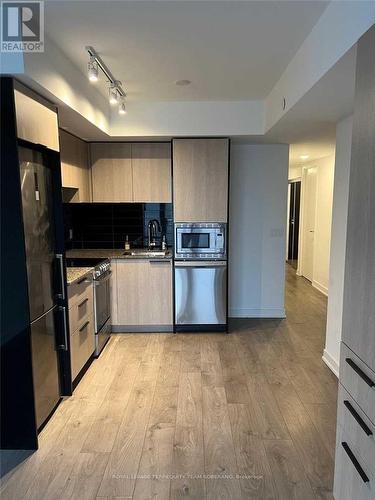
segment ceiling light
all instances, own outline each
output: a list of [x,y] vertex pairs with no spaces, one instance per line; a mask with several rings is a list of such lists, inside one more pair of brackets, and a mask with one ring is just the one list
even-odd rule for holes
[[187,86],[191,84],[191,81],[187,79],[181,79],[183,80],[178,80],[174,83],[178,86]]
[[98,81],[98,65],[95,59],[96,58],[92,56],[91,55],[90,60],[88,63],[88,77],[91,82],[95,82]]
[[301,155],[300,158],[302,160],[307,160],[309,157],[309,155],[308,155],[304,154],[306,155]]
[[124,102],[122,102],[119,107],[118,113],[121,115],[125,115],[127,112],[126,107]]
[[117,86],[115,83],[111,83],[110,87],[109,88],[109,101],[111,105],[113,105],[117,104],[119,99],[119,95],[117,90]]

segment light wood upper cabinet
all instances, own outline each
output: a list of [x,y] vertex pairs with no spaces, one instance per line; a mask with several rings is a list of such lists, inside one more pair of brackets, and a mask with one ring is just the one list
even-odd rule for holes
[[30,97],[15,89],[15,105],[16,111],[17,133],[18,137],[33,143],[43,145],[55,151],[59,151],[58,121],[56,112]]
[[132,168],[131,161],[131,145],[128,143],[92,143],[90,146],[90,152],[92,173],[93,195],[93,202],[133,202]]
[[133,198],[134,202],[149,202],[172,203],[171,184],[171,145],[168,143],[135,143],[131,145],[132,151],[133,187]]
[[227,222],[228,194],[228,165],[229,143],[228,139],[175,139],[173,143],[173,183],[174,217],[175,222]]
[[60,150],[62,181],[62,186],[66,188],[71,188],[71,193],[69,197],[69,201],[74,202],[90,202],[92,198],[91,193],[91,171],[89,167],[88,154],[88,144],[70,134],[60,130]]
[[117,296],[117,312],[116,317],[117,325],[130,326],[171,326],[173,322],[172,313],[172,265],[171,261],[141,260],[116,260]]

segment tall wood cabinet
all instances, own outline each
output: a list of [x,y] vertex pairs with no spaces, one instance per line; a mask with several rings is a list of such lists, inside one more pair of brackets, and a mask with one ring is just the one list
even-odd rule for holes
[[93,202],[128,202],[133,201],[133,185],[131,159],[131,145],[127,143],[92,143],[90,147],[93,193]]
[[174,218],[175,222],[227,222],[228,204],[228,185],[229,143],[228,139],[179,139],[173,140],[173,184]]
[[92,200],[91,189],[91,173],[88,156],[88,144],[84,141],[60,129],[60,154],[61,162],[62,184],[63,188],[69,188],[63,192],[65,201],[76,202],[89,202]]
[[355,107],[354,115],[348,215],[342,336],[340,364],[340,384],[338,408],[337,437],[334,494],[336,500],[369,500],[375,498],[375,314],[375,67],[374,63],[375,27],[372,27],[358,42]]

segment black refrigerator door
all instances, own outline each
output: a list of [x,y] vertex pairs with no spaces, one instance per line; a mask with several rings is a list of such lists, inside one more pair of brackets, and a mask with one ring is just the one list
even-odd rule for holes
[[55,335],[57,307],[56,306],[31,324],[32,355],[36,416],[38,429],[42,425],[53,410],[60,398],[60,394],[58,370],[58,361],[55,343]]
[[19,147],[19,153],[22,199],[25,240],[27,263],[30,311],[31,321],[33,321],[53,307],[55,301],[54,290],[55,242],[54,237],[53,192],[52,171],[45,166],[42,153],[25,147]]

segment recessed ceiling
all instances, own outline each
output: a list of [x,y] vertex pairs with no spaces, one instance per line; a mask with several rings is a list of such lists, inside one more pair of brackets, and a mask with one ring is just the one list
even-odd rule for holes
[[[128,93],[129,100],[155,101],[170,100],[229,100],[256,100],[265,98],[278,80],[285,68],[320,17],[329,2],[319,1],[156,1],[56,1],[45,2],[47,34],[75,65],[85,72],[88,58],[84,49],[85,45],[92,45],[110,68],[116,78],[122,81]],[[189,79],[192,83],[187,86],[176,86],[175,81]],[[101,84],[100,90],[105,93],[105,88]]]

